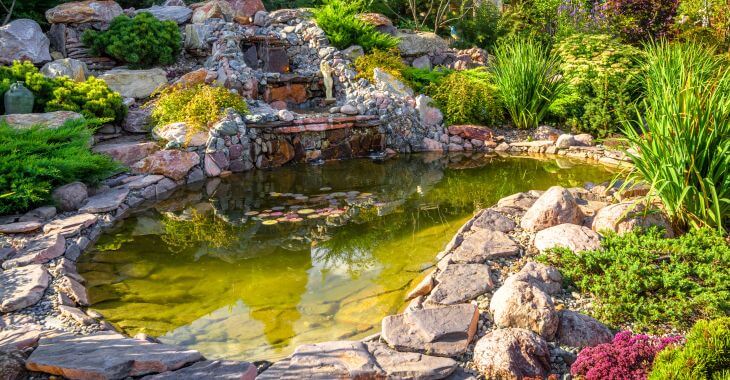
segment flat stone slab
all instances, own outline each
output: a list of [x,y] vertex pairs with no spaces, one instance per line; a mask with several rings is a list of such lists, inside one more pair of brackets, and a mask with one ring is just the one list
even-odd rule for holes
[[96,153],[104,154],[109,156],[113,159],[125,165],[129,166],[141,160],[159,150],[158,144],[154,142],[135,139],[120,139],[95,145],[92,150]]
[[50,282],[50,276],[46,269],[41,265],[29,265],[24,267],[14,268],[0,272],[0,312],[6,313],[12,311],[19,310],[37,303],[42,297]]
[[574,252],[593,250],[599,249],[601,245],[600,235],[587,227],[566,223],[544,229],[540,231],[535,235],[534,242],[535,247],[541,252],[560,247],[569,249]]
[[153,175],[146,175],[141,178],[137,179],[126,184],[125,186],[132,190],[141,189],[154,184],[165,178],[163,175],[151,174]]
[[213,379],[236,380],[256,380],[257,370],[256,366],[248,362],[228,361],[218,360],[212,361],[206,360],[178,370],[144,377],[143,380],[198,380]]
[[369,352],[365,343],[357,341],[333,341],[299,346],[288,360],[279,362],[261,374],[257,379],[327,379],[384,378],[385,373],[377,364],[374,357]]
[[65,238],[58,233],[53,235],[46,235],[39,239],[33,241],[22,249],[14,254],[11,258],[2,263],[2,267],[6,269],[33,264],[42,264],[47,262],[54,258],[61,256],[65,250]]
[[27,348],[35,346],[39,340],[45,333],[40,325],[29,325],[16,329],[8,329],[0,330],[0,351],[23,350]]
[[488,265],[482,264],[455,264],[450,264],[436,276],[437,284],[426,300],[427,303],[446,305],[461,303],[471,300],[485,293],[494,288]]
[[400,351],[420,352],[437,356],[451,357],[463,354],[476,331],[479,314],[476,306],[471,304],[461,304],[428,309],[415,310],[402,314],[387,316],[382,320],[382,338],[393,348]]
[[482,263],[490,259],[516,256],[519,252],[519,245],[503,232],[483,229],[477,229],[475,232],[465,238],[461,245],[454,251],[451,261],[458,263]]
[[48,234],[55,233],[60,234],[65,237],[76,235],[82,229],[92,226],[98,220],[98,216],[88,213],[78,214],[70,217],[54,220],[46,224],[43,228],[44,233]]
[[392,379],[444,379],[453,373],[457,366],[457,362],[454,359],[425,355],[418,353],[394,351],[386,345],[378,342],[369,342],[367,345],[369,350],[382,370],[386,373],[387,378]]
[[84,336],[78,336],[66,333],[53,337],[40,339],[38,346],[26,361],[26,367],[30,370],[62,376],[72,379],[117,379],[176,370],[188,364],[203,360],[202,355],[197,351],[180,349],[169,345],[152,343],[145,341],[127,338],[115,333],[100,333]]
[[118,208],[126,198],[130,190],[126,188],[115,188],[89,198],[85,204],[79,211],[81,213],[100,213],[112,211]]
[[42,225],[42,223],[34,221],[28,221],[26,222],[17,222],[8,224],[0,225],[0,233],[9,234],[28,233],[39,229]]
[[492,209],[486,209],[474,220],[473,227],[504,232],[512,231],[516,226],[515,222],[496,211]]

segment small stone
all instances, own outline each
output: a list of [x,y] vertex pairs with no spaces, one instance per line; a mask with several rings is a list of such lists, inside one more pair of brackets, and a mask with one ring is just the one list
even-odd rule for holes
[[77,308],[71,306],[59,305],[58,308],[62,316],[69,318],[73,320],[82,325],[87,326],[96,323],[94,319],[86,315],[84,312]]
[[434,286],[434,279],[433,272],[431,272],[422,279],[406,296],[405,300],[408,301],[420,296],[428,295],[432,290]]
[[340,107],[340,112],[347,115],[357,115],[358,113],[358,111],[356,107],[349,104],[346,104]]

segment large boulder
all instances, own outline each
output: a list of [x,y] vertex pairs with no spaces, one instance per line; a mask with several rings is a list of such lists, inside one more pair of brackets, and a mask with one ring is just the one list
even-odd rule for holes
[[52,196],[54,201],[61,211],[74,211],[79,209],[88,197],[88,190],[86,184],[79,182],[73,182],[54,189]]
[[459,263],[482,263],[488,260],[498,258],[511,257],[517,255],[520,250],[519,245],[515,242],[506,234],[502,232],[493,230],[477,228],[473,233],[469,234],[453,253],[452,261]]
[[391,20],[386,16],[382,14],[378,13],[362,13],[357,15],[357,18],[366,23],[374,26],[380,32],[388,34],[395,35],[397,31],[397,29],[393,24]]
[[98,77],[104,80],[111,90],[120,93],[121,97],[142,99],[147,98],[156,90],[161,86],[167,84],[167,78],[166,73],[163,69],[157,68],[142,70],[116,69],[108,71]]
[[41,265],[35,264],[7,270],[0,272],[0,312],[7,313],[12,311],[19,310],[37,303],[42,297],[50,282],[50,276],[46,269]]
[[53,111],[55,112],[23,114],[13,114],[0,116],[0,121],[4,121],[10,126],[16,129],[22,129],[32,127],[30,126],[42,125],[48,128],[57,128],[70,120],[83,119],[82,115],[78,113],[70,111]]
[[551,297],[539,288],[529,283],[521,281],[507,281],[493,294],[489,307],[496,325],[500,327],[514,327],[528,329],[540,335],[546,339],[550,339],[554,336],[558,326],[559,319]]
[[518,281],[526,282],[537,287],[548,294],[558,294],[562,289],[562,276],[557,268],[540,263],[531,261],[524,265],[519,272],[509,277],[505,282]]
[[50,50],[50,41],[43,32],[37,22],[27,19],[17,19],[0,28],[0,63],[5,64],[10,64],[16,60],[22,61],[27,60],[31,61],[35,64],[51,61]]
[[604,325],[592,317],[574,311],[566,310],[562,310],[559,314],[559,327],[556,336],[557,341],[562,345],[581,348],[586,347],[591,347],[610,342],[613,337],[613,333]]
[[440,52],[449,49],[448,42],[434,33],[428,32],[409,32],[399,31],[396,35],[399,40],[398,48],[403,56],[421,56]]
[[565,223],[577,224],[581,224],[584,216],[581,211],[575,199],[567,189],[559,186],[553,186],[540,196],[537,200],[526,212],[521,221],[521,227],[528,231],[539,231],[549,227]]
[[123,10],[115,1],[109,0],[87,0],[89,1],[72,2],[64,3],[57,6],[46,11],[45,16],[49,23],[54,24],[71,24],[94,23],[99,23],[107,26],[112,19],[122,14]]
[[159,146],[154,142],[135,139],[123,139],[121,140],[111,140],[97,145],[92,148],[93,152],[107,155],[116,161],[128,166],[132,165],[137,162],[147,157],[159,149]]
[[666,237],[674,236],[673,230],[665,214],[659,210],[655,209],[648,210],[642,203],[638,203],[631,201],[605,206],[597,212],[593,220],[592,229],[597,232],[606,231],[613,231],[620,234],[633,230],[635,228],[647,228],[651,226],[658,226],[664,228]]
[[539,336],[528,330],[517,328],[496,329],[488,333],[477,342],[474,349],[474,362],[481,373],[490,379],[512,379],[516,380],[527,379],[541,379],[546,378],[550,370],[550,356],[548,344]]
[[160,21],[174,21],[178,24],[182,24],[190,20],[192,14],[192,10],[185,6],[163,6],[153,5],[153,7],[136,10],[135,13],[147,12],[151,14]]
[[566,223],[544,229],[540,231],[535,235],[534,242],[535,247],[541,252],[558,247],[567,248],[574,252],[600,249],[600,236],[595,232],[589,228],[573,224]]
[[200,158],[197,153],[177,150],[161,150],[143,159],[132,166],[133,171],[140,173],[159,174],[164,175],[175,180],[179,180],[184,179],[189,170],[200,163]]
[[39,71],[48,77],[53,78],[62,76],[66,76],[75,81],[80,82],[85,81],[88,75],[88,68],[85,62],[71,58],[63,58],[65,59],[60,59],[47,63]]
[[223,19],[227,21],[232,21],[241,24],[250,24],[253,20],[255,13],[261,11],[266,11],[261,0],[213,0],[191,5],[193,9],[192,23],[204,23],[206,19],[216,18]]

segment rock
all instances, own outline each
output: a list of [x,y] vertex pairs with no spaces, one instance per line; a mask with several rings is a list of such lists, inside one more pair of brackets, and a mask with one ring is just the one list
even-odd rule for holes
[[498,212],[491,209],[485,209],[474,221],[472,227],[504,232],[512,231],[516,226],[515,222]]
[[33,264],[42,264],[47,262],[56,257],[63,255],[65,248],[65,238],[60,235],[46,235],[27,244],[24,248],[17,252],[9,259],[2,263],[2,267],[6,269]]
[[42,223],[35,221],[26,221],[24,222],[17,222],[8,224],[0,225],[0,234],[15,234],[31,232],[39,229],[42,225]]
[[434,280],[434,273],[432,272],[427,275],[406,295],[405,300],[408,301],[418,297],[428,295],[432,290],[435,285]]
[[61,211],[74,211],[79,209],[88,197],[88,190],[86,185],[81,182],[73,182],[57,188],[52,192],[52,198]]
[[375,359],[380,368],[384,371],[388,379],[443,379],[448,377],[457,368],[457,362],[449,358],[431,356],[423,355],[419,353],[399,352],[392,350],[384,344],[377,342],[367,342],[368,349]]
[[161,21],[174,21],[178,24],[183,24],[192,18],[192,10],[185,6],[163,6],[153,5],[153,7],[136,10],[135,15],[144,12],[149,12],[156,18]]
[[295,114],[291,111],[285,109],[277,112],[277,115],[280,120],[285,121],[291,121],[295,119]]
[[15,380],[27,379],[29,377],[25,368],[25,363],[24,356],[20,351],[14,350],[0,350],[0,379]]
[[555,146],[560,149],[566,149],[574,145],[577,145],[574,136],[571,134],[561,134],[557,139],[555,143]]
[[416,109],[418,110],[418,114],[422,124],[427,128],[440,127],[443,121],[443,115],[441,111],[436,107],[432,106],[433,99],[423,94],[419,94],[416,98]]
[[50,278],[49,274],[43,266],[39,264],[10,269],[0,272],[0,312],[6,313],[22,309],[35,304],[41,299],[50,282]]
[[81,229],[90,227],[97,222],[98,218],[96,215],[88,213],[82,213],[63,218],[57,219],[45,225],[43,228],[44,233],[49,234],[60,234],[65,237],[76,235]]
[[166,73],[163,69],[157,68],[142,70],[116,69],[108,71],[99,76],[99,79],[104,80],[110,89],[119,93],[122,97],[140,99],[148,98],[153,92],[161,86],[167,84],[167,78]]
[[574,136],[574,139],[576,143],[576,145],[583,146],[592,146],[594,145],[593,141],[593,137],[589,134],[579,134]]
[[517,273],[509,277],[505,282],[518,281],[525,282],[537,287],[548,294],[556,294],[562,291],[562,276],[558,270],[554,267],[531,261],[524,265],[522,269]]
[[197,153],[193,152],[188,152],[177,150],[160,150],[149,156],[132,166],[133,170],[139,173],[162,174],[175,180],[179,180],[183,179],[190,169],[200,163],[200,159]]
[[537,200],[526,212],[521,221],[521,227],[528,231],[537,231],[563,223],[581,224],[583,216],[574,197],[565,188],[558,186],[553,186],[540,196]]
[[464,139],[475,140],[488,141],[492,141],[494,137],[494,133],[493,130],[487,127],[474,125],[453,125],[448,127],[448,131],[450,135],[458,136]]
[[253,20],[254,15],[258,12],[266,10],[261,0],[228,0],[231,4],[234,11],[233,17],[233,21],[234,21],[240,24],[250,24]]
[[210,360],[204,360],[196,363],[190,366],[174,371],[144,377],[143,380],[174,380],[185,379],[190,380],[197,379],[201,380],[206,379],[222,379],[253,380],[256,378],[257,370],[256,366],[250,363],[246,362],[219,360],[212,361]]
[[438,141],[428,138],[425,137],[422,142],[423,148],[424,146],[424,151],[429,152],[441,152],[444,150],[444,146]]
[[386,16],[382,14],[378,13],[362,13],[357,15],[357,18],[368,24],[372,25],[380,32],[388,34],[395,35],[397,30],[390,19]]
[[344,379],[371,378],[383,377],[383,370],[379,367],[374,358],[369,352],[365,343],[356,341],[332,341],[314,344],[307,344],[297,347],[289,360],[287,374],[295,376],[300,379],[309,378],[331,379],[340,378]]
[[71,58],[65,58],[52,61],[47,63],[41,68],[40,72],[46,76],[52,78],[63,76],[69,77],[71,79],[78,82],[82,82],[86,80],[89,71],[85,62]]
[[538,197],[532,194],[523,192],[511,195],[501,199],[497,203],[497,207],[507,207],[516,208],[525,211],[531,207],[536,201]]
[[554,143],[558,138],[558,137],[564,133],[558,129],[550,126],[545,125],[537,127],[533,134],[533,140],[546,140]]
[[267,25],[269,21],[268,14],[268,12],[264,11],[258,11],[254,16],[254,22],[253,20],[254,25],[261,27],[263,27]]
[[87,202],[79,210],[80,213],[102,213],[116,210],[124,201],[129,193],[129,189],[125,188],[116,188],[88,198]]
[[136,110],[130,110],[127,114],[123,122],[122,127],[123,130],[130,133],[145,133],[149,132],[149,125],[151,122],[151,110],[147,108],[143,108]]
[[123,10],[115,1],[109,0],[91,0],[85,1],[64,3],[50,9],[45,12],[45,16],[48,22],[52,24],[73,24],[100,23],[104,25],[108,25],[112,19],[122,14]]
[[561,224],[540,231],[535,235],[534,242],[535,247],[541,252],[554,248],[559,247],[567,248],[574,252],[600,249],[600,236],[589,228],[573,224]]
[[50,50],[49,52],[50,42],[37,22],[29,19],[16,19],[5,25],[0,27],[0,63],[5,64],[11,64],[16,60],[23,61],[28,60],[36,64],[51,61]]
[[61,316],[65,317],[74,321],[79,324],[84,326],[88,326],[97,323],[94,319],[88,316],[81,310],[75,307],[63,305],[59,305],[58,308],[60,312]]
[[88,306],[89,302],[88,295],[85,287],[80,283],[72,278],[68,276],[63,276],[58,284],[59,290],[66,294],[66,295],[78,305],[83,306]]
[[437,285],[436,285],[426,301],[433,304],[448,305],[466,302],[471,300],[493,289],[494,285],[490,275],[489,266],[484,264],[454,264],[450,264],[436,276]]
[[140,140],[115,140],[117,139],[95,145],[92,149],[93,152],[108,155],[113,159],[127,166],[130,166],[159,150],[159,146],[155,142]]
[[29,370],[78,379],[117,379],[154,373],[176,370],[188,364],[203,360],[202,355],[196,351],[179,349],[165,344],[156,344],[123,337],[115,333],[97,333],[90,335],[80,336],[65,333],[49,338],[42,338],[38,345],[26,362],[26,366]]
[[222,170],[219,167],[212,158],[211,155],[206,155],[204,159],[204,171],[207,177],[215,177],[219,176]]
[[382,337],[388,345],[399,351],[420,352],[425,352],[432,355],[450,357],[461,355],[465,352],[476,331],[479,314],[476,306],[471,304],[460,304],[412,311],[402,314],[386,316],[382,321]]
[[154,184],[165,178],[164,176],[160,175],[146,175],[133,181],[129,182],[125,184],[130,190],[142,189],[146,187]]
[[343,50],[342,51],[342,55],[343,53],[344,57],[351,61],[353,61],[359,57],[365,55],[364,50],[361,46],[357,45],[353,45]]
[[207,70],[206,68],[201,68],[184,74],[174,82],[174,85],[187,88],[192,87],[203,84],[209,84],[213,82],[217,75],[215,72]]
[[20,217],[19,221],[46,221],[56,216],[58,212],[54,206],[41,206],[25,213],[24,215]]
[[213,0],[202,3],[195,4],[192,19],[192,23],[203,23],[207,20],[213,18],[223,19],[230,22],[234,21],[240,24],[247,24],[251,23],[256,12],[265,10],[261,0]]
[[191,134],[188,133],[188,125],[184,122],[176,122],[159,127],[153,128],[153,135],[155,138],[175,143],[182,146],[200,146],[205,144],[208,137],[208,133],[202,131]]
[[411,66],[415,68],[427,70],[431,70],[432,67],[430,59],[429,59],[428,55],[424,55],[413,60]]
[[[40,338],[44,335],[44,333],[41,326],[33,324],[25,324],[21,327],[16,329],[5,329],[0,331],[0,352],[4,351],[19,350],[23,351],[28,348],[35,347]],[[1,375],[0,378],[5,379]]]
[[358,113],[358,111],[356,107],[352,105],[348,104],[346,104],[341,107],[340,108],[340,112],[347,115],[357,115]]
[[83,116],[75,112],[69,111],[53,111],[55,112],[23,114],[13,114],[0,116],[0,121],[5,121],[10,126],[16,129],[23,129],[38,125],[42,125],[48,128],[57,128],[61,126],[69,120],[83,119]]
[[550,370],[550,354],[548,345],[541,337],[527,330],[518,328],[509,328],[507,329],[499,329],[489,332],[476,343],[474,350],[474,362],[481,373],[488,378],[511,379],[517,380],[522,379],[541,379],[546,378]]
[[398,48],[403,56],[420,56],[437,53],[449,49],[448,42],[434,33],[428,32],[408,32],[400,31],[395,35],[399,40]]
[[558,326],[558,316],[550,296],[537,287],[529,283],[520,281],[507,281],[493,294],[490,304],[489,309],[493,316],[494,323],[498,326],[503,328],[512,327],[522,328],[530,330],[549,340],[554,336]]
[[510,257],[518,254],[520,247],[508,235],[503,232],[483,229],[478,229],[466,237],[459,247],[457,247],[452,256],[452,261],[459,263],[483,263],[484,261],[496,258]]
[[630,231],[637,227],[646,228],[653,226],[658,226],[664,228],[666,237],[670,237],[674,236],[673,230],[664,213],[658,210],[647,210],[643,204],[630,201],[609,205],[604,207],[597,212],[592,223],[592,229],[597,232],[606,231],[613,231],[620,234]]
[[373,74],[373,78],[376,88],[382,91],[391,93],[400,97],[413,97],[413,90],[390,74],[384,71],[379,68],[375,68]]
[[610,342],[613,338],[613,333],[604,325],[595,319],[589,316],[569,310],[563,310],[559,312],[559,325],[556,337],[559,344],[567,346],[580,348],[597,346],[597,345]]

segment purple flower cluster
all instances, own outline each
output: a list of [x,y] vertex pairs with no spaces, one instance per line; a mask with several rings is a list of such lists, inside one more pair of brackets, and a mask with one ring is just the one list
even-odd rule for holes
[[637,42],[665,37],[669,37],[672,32],[672,28],[679,4],[679,0],[605,0],[604,11],[609,16],[612,26],[629,42]]
[[645,380],[656,354],[668,345],[679,343],[684,339],[680,336],[658,337],[640,334],[635,335],[628,331],[622,331],[616,334],[612,342],[603,344],[593,347],[587,347],[580,351],[576,360],[571,367],[571,374],[586,380]]
[[594,32],[607,28],[607,18],[605,12],[605,4],[602,2],[597,2],[591,5],[584,0],[563,0],[557,11],[559,18],[565,22],[571,23],[574,29],[581,32]]

